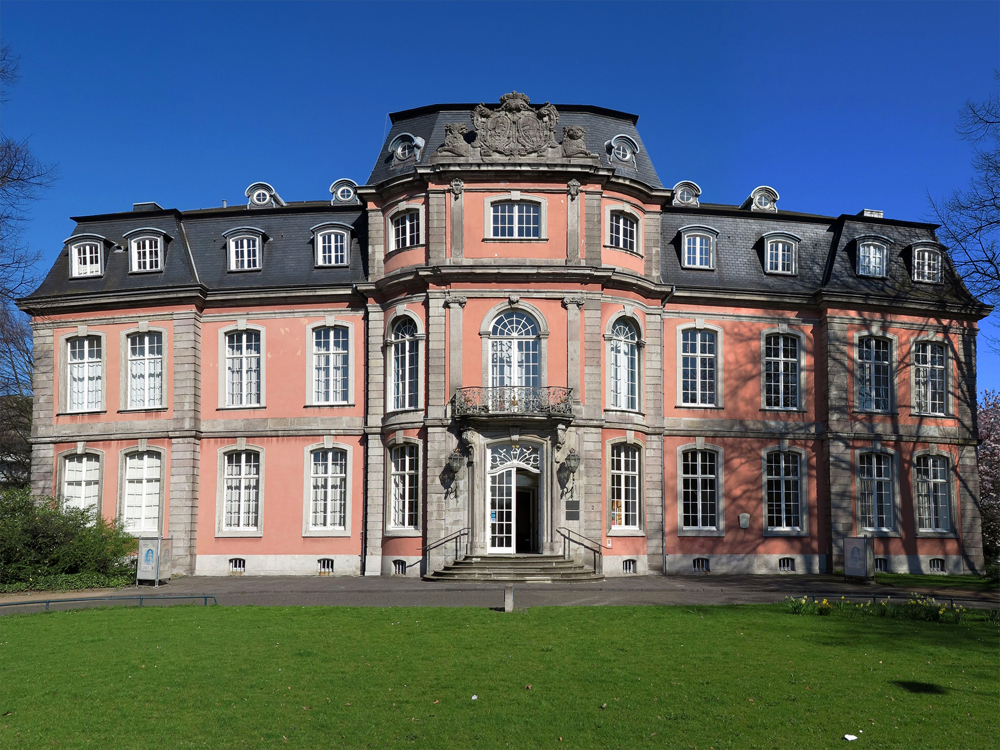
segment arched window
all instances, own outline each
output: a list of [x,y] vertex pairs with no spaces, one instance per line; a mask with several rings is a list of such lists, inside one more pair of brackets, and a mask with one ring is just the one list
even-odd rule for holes
[[317,236],[317,265],[322,266],[347,265],[347,258],[348,237],[346,232],[337,230],[319,232]]
[[709,235],[699,234],[689,234],[685,237],[684,248],[684,266],[690,268],[699,268],[710,269],[714,268],[713,238]]
[[931,248],[918,248],[914,250],[913,267],[913,277],[914,281],[929,283],[940,283],[941,279],[941,254],[938,250]]
[[884,245],[874,242],[864,242],[860,244],[858,254],[858,274],[864,276],[868,276],[881,278],[886,276],[887,264],[887,249]]
[[405,317],[393,326],[391,340],[392,376],[392,410],[418,409],[419,363],[419,343],[417,326],[411,318]]
[[612,446],[610,466],[610,521],[612,529],[639,529],[640,480],[640,449],[637,445],[622,443]]
[[124,514],[125,530],[138,534],[159,531],[160,494],[161,490],[161,456],[157,451],[134,452],[126,456],[125,479],[125,503]]
[[495,318],[491,331],[491,364],[490,379],[492,387],[520,386],[525,387],[540,387],[539,329],[535,320],[528,314],[518,311],[508,311]]
[[638,354],[638,332],[636,327],[630,320],[620,319],[613,325],[610,341],[610,408],[638,411],[638,381],[639,377]]

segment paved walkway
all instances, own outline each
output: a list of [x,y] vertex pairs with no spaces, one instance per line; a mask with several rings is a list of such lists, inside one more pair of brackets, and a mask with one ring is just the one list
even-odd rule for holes
[[[38,601],[51,600],[51,610],[94,605],[81,602],[58,604],[59,600],[108,596],[215,596],[219,605],[316,606],[366,606],[503,607],[503,585],[483,583],[429,582],[407,577],[184,577],[156,588],[145,585],[139,588],[94,590],[77,592],[0,595],[0,604],[19,602],[29,607],[0,607],[0,613],[39,610]],[[605,579],[594,583],[558,584],[515,584],[515,607],[552,606],[672,605],[764,603],[780,602],[787,596],[805,595],[904,598],[910,589],[850,582],[834,576],[665,576],[652,575]],[[1000,607],[1000,589],[989,592],[939,588],[932,593],[942,603],[953,597],[965,606]],[[168,600],[160,604],[187,603],[192,600]],[[94,604],[107,606],[107,601]]]

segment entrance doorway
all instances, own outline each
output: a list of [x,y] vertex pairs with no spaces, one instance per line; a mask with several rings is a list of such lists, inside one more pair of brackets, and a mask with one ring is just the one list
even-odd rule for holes
[[488,554],[531,554],[540,552],[541,525],[539,454],[537,448],[505,444],[491,448],[487,518]]

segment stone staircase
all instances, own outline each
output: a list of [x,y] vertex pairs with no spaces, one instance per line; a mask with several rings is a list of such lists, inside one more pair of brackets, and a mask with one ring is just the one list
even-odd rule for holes
[[603,575],[596,574],[591,568],[572,560],[566,560],[560,555],[533,554],[512,556],[468,556],[425,576],[425,580],[509,583],[524,583],[528,582],[547,583],[594,582],[603,579]]

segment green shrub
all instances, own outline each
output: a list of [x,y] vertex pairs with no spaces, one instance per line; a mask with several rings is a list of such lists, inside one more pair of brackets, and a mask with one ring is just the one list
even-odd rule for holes
[[0,585],[28,584],[30,588],[37,588],[36,582],[53,577],[86,574],[100,577],[102,582],[134,575],[134,564],[131,560],[137,549],[137,540],[126,532],[117,520],[108,521],[94,512],[63,508],[55,499],[32,497],[26,489],[0,490]]
[[799,598],[786,596],[785,599],[790,612],[797,615],[800,615],[809,613],[813,607],[813,603],[808,600],[805,596]]

